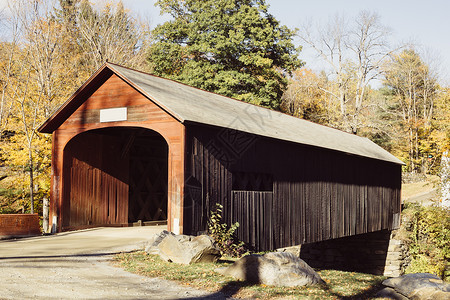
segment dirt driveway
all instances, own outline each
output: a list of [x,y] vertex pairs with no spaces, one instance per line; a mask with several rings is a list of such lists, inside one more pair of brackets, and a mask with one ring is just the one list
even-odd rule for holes
[[0,240],[0,299],[190,299],[224,299],[221,294],[209,295],[205,292],[177,285],[172,282],[156,278],[148,278],[129,273],[119,268],[113,267],[110,263],[113,254],[123,251],[129,251],[142,248],[146,241],[165,228],[161,227],[100,228],[58,234],[56,235],[14,240]]

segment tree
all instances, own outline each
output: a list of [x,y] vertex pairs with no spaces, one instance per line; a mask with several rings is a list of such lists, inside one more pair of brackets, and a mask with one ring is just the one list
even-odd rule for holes
[[392,56],[389,62],[386,64],[384,74],[385,78],[384,83],[391,91],[397,106],[397,111],[402,121],[402,125],[405,135],[407,146],[408,155],[407,159],[408,171],[413,172],[418,171],[419,166],[423,165],[423,161],[428,159],[428,155],[435,156],[435,153],[431,153],[431,149],[436,147],[428,139],[434,129],[432,122],[435,106],[435,101],[438,95],[438,88],[437,79],[428,66],[414,49],[406,49],[400,53]]
[[[83,0],[80,4],[76,20],[76,24],[79,35],[79,44],[86,55],[91,65],[97,70],[104,62],[108,61],[132,67],[143,67],[145,59],[145,46],[148,35],[148,27],[137,20],[127,13],[121,1],[116,4],[112,3],[106,4],[103,9],[98,11],[93,8],[88,0]],[[70,16],[73,10],[72,6],[77,4],[73,2],[66,5],[65,15],[69,15],[68,19],[74,21]]]
[[450,89],[447,87],[442,87],[440,86],[436,92],[433,102],[433,107],[431,120],[428,129],[429,134],[425,140],[421,142],[421,146],[420,151],[429,156],[422,160],[422,169],[424,173],[430,172],[436,174],[438,174],[441,167],[442,158],[445,154],[443,153],[450,151]]
[[294,32],[283,26],[270,14],[264,0],[208,0],[204,1],[192,0],[183,1],[169,0],[158,0],[157,4],[163,13],[169,13],[174,19],[158,26],[153,31],[154,41],[150,47],[148,60],[153,72],[158,75],[180,81],[190,85],[248,102],[273,108],[279,109],[281,96],[287,84],[286,74],[302,64],[297,57],[298,53],[292,42]]
[[[39,164],[35,158],[43,147],[40,143],[43,139],[37,135],[36,129],[60,102],[55,101],[59,79],[57,75],[60,54],[59,41],[61,34],[60,26],[52,16],[54,2],[50,1],[39,1],[24,0],[11,3],[10,10],[12,15],[10,27],[20,29],[20,35],[14,36],[8,48],[15,50],[8,56],[6,76],[2,91],[5,96],[2,103],[8,103],[5,99],[9,99],[10,107],[10,114],[6,116],[10,122],[7,129],[12,132],[13,137],[7,137],[2,148],[3,156],[12,169],[21,170],[29,174],[28,181],[31,213],[34,213],[35,202],[34,195],[37,190],[35,186],[35,172],[39,172]],[[25,152],[27,159],[23,159]]]
[[282,97],[281,110],[288,114],[317,123],[327,125],[333,125],[334,117],[335,113],[334,108],[330,102],[330,97],[321,87],[326,86],[327,80],[325,76],[315,74],[311,69],[304,68],[293,71],[293,75],[289,79],[289,83],[287,89]]
[[145,66],[144,50],[146,34],[146,27],[140,27],[137,21],[128,14],[121,3],[110,3],[99,9],[93,9],[87,1],[73,0],[19,0],[10,2],[5,26],[7,32],[0,42],[0,129],[1,155],[4,165],[8,167],[8,174],[14,190],[20,190],[20,201],[30,197],[29,205],[23,202],[24,211],[29,206],[32,213],[40,204],[43,196],[48,192],[50,179],[48,175],[51,152],[51,144],[48,136],[38,134],[36,129],[80,84],[88,78],[89,74],[107,60],[131,66]]
[[18,86],[15,84],[13,74],[24,68],[24,62],[17,59],[17,54],[19,52],[19,42],[22,36],[23,30],[21,24],[19,15],[17,13],[17,7],[9,3],[9,8],[12,13],[5,17],[0,24],[6,30],[4,31],[9,33],[9,41],[0,41],[0,86],[1,90],[0,107],[0,138],[3,137],[3,133],[7,129],[9,118],[11,114],[13,106],[13,97],[14,91],[17,91]]
[[448,87],[443,88],[441,87],[439,91],[435,102],[435,106],[433,120],[437,124],[437,129],[436,139],[439,140],[440,148],[442,153],[446,151],[450,151],[450,88]]
[[313,31],[310,26],[304,26],[298,34],[302,41],[316,52],[319,58],[325,62],[331,71],[330,81],[334,84],[320,87],[339,103],[341,128],[356,135],[360,128],[364,125],[361,119],[363,109],[364,109],[370,82],[378,76],[383,61],[392,51],[388,48],[387,38],[390,33],[380,22],[379,16],[375,13],[362,11],[350,26],[343,16],[335,16],[325,29],[319,28]]

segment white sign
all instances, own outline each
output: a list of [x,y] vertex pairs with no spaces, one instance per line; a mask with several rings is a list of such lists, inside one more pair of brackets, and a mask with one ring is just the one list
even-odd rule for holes
[[100,109],[100,122],[107,122],[122,121],[126,121],[127,119],[127,107],[122,107],[118,108]]

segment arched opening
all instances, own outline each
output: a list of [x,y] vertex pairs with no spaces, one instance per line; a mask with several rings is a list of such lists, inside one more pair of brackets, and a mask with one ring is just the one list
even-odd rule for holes
[[168,145],[164,138],[158,133],[149,129],[134,127],[110,127],[108,128],[91,130],[77,135],[68,142],[64,150],[64,202],[62,214],[62,225],[64,230],[87,227],[111,225],[125,225],[139,221],[146,222],[167,220],[168,186]]

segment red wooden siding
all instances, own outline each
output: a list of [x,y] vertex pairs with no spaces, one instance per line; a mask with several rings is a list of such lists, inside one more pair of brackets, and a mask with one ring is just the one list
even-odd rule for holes
[[[83,174],[71,174],[67,171],[70,165],[78,162],[68,158],[67,154],[63,155],[66,149],[69,153],[70,149],[66,147],[71,140],[81,133],[96,129],[115,127],[139,127],[152,130],[163,136],[168,146],[168,172],[167,176],[168,204],[168,225],[170,229],[173,224],[174,219],[178,219],[180,224],[183,224],[182,208],[183,204],[184,164],[184,126],[178,121],[118,77],[113,73],[98,89],[82,93],[82,95],[91,95],[84,102],[58,129],[53,132],[52,175],[51,214],[58,217],[58,226],[61,231],[61,224],[67,224],[64,219],[68,217],[64,213],[66,203],[67,191],[70,187],[63,185],[68,176],[72,176],[75,181]],[[111,108],[115,107],[127,107],[128,112],[127,121],[99,123],[99,109]],[[98,208],[97,220],[108,221],[106,205],[110,212],[114,205],[105,204],[102,208]],[[115,189],[107,186],[108,191],[101,192],[105,195],[112,193],[127,194],[125,186],[118,187],[114,182]],[[118,205],[120,212],[115,212],[117,216],[116,221],[122,223],[126,214],[124,206],[125,204],[119,201]],[[80,151],[85,151],[88,156],[96,156],[95,152],[101,152],[97,149],[88,150],[87,146]],[[116,180],[99,174],[98,171],[92,171],[93,176],[100,176],[104,180],[112,182]],[[91,202],[92,207],[97,206]],[[110,215],[109,221],[113,222]],[[89,172],[87,170],[78,172]],[[88,85],[86,88],[93,88]],[[72,191],[76,193],[76,188]],[[183,230],[182,225],[179,230]]]
[[116,225],[128,223],[128,193],[129,189],[128,168],[129,160],[121,157],[121,145],[120,138],[101,134],[97,131],[91,131],[77,136],[68,143],[65,152],[65,189],[63,213],[64,228],[76,227],[90,225]]

